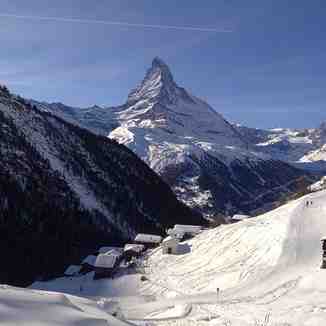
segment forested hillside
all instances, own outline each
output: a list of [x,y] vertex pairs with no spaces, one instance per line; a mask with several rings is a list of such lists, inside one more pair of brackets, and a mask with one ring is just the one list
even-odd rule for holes
[[193,212],[177,200],[170,188],[153,171],[128,149],[114,141],[72,125],[46,112],[41,112],[18,97],[11,95],[6,88],[1,88],[0,96],[0,243],[3,250],[3,266],[0,270],[0,281],[13,284],[25,284],[38,277],[50,276],[62,272],[66,264],[72,262],[102,244],[113,244],[128,240],[141,231],[161,233],[169,226],[177,222],[188,223],[204,223],[201,217]]

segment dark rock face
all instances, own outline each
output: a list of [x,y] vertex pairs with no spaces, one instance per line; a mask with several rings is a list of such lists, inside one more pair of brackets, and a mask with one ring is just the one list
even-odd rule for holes
[[[281,204],[286,198],[290,197],[300,189],[310,184],[314,178],[300,170],[293,167],[283,162],[275,160],[261,160],[253,162],[249,161],[234,160],[229,166],[224,163],[215,157],[207,153],[200,160],[194,156],[186,163],[168,166],[162,173],[162,177],[171,185],[178,197],[207,216],[215,218],[216,222],[224,223],[223,218],[218,213],[222,213],[222,215],[232,215],[239,212],[253,215],[267,211]],[[205,198],[202,204],[198,201],[195,202],[190,199],[195,198],[198,193],[207,193],[211,195]],[[194,189],[194,179],[197,185]],[[188,180],[193,180],[190,184]],[[197,194],[193,191],[197,189]]]
[[51,277],[63,272],[65,265],[79,261],[81,256],[93,251],[95,247],[107,244],[119,244],[133,237],[136,232],[153,232],[162,234],[166,228],[176,223],[184,223],[205,222],[201,217],[179,202],[167,184],[129,149],[105,137],[98,136],[71,124],[49,113],[40,111],[23,100],[1,90],[0,95],[0,240],[4,268],[0,268],[0,282],[18,285],[26,285],[37,277]]

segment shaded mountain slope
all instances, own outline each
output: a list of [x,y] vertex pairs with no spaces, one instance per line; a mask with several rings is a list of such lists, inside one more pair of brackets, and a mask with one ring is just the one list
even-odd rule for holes
[[[136,232],[153,232],[162,233],[166,228],[176,223],[203,223],[200,215],[194,213],[176,199],[170,188],[145,164],[133,153],[125,147],[105,137],[95,135],[46,112],[42,112],[28,104],[23,100],[9,94],[6,89],[0,89],[0,96],[0,221],[0,237],[6,265],[0,272],[0,280],[4,282],[29,281],[37,275],[51,275],[63,270],[64,265],[94,246],[106,243],[119,243],[133,237]],[[19,267],[26,264],[26,271],[22,276]]]

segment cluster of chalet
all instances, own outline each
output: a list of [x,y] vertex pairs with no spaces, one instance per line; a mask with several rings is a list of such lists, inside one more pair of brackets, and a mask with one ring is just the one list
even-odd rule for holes
[[130,266],[130,262],[132,261],[133,257],[138,258],[145,249],[145,246],[138,244],[127,244],[123,247],[101,247],[94,255],[90,255],[85,258],[81,263],[81,265],[72,265],[67,268],[64,274],[67,276],[71,277],[95,271],[94,272],[94,279],[108,278],[113,276],[120,266],[122,262],[125,262],[126,266]]
[[202,226],[186,225],[180,225],[176,224],[172,229],[167,229],[167,237],[163,239],[161,236],[154,235],[148,234],[138,234],[135,239],[136,243],[144,245],[147,248],[152,248],[157,246],[161,244],[163,254],[182,254],[180,242],[190,238],[200,233],[202,229]]
[[65,272],[65,276],[73,277],[81,274],[85,274],[94,271],[94,279],[108,278],[113,276],[120,266],[125,262],[125,266],[131,266],[133,259],[139,258],[145,250],[157,247],[161,244],[163,254],[182,254],[180,242],[190,238],[200,233],[202,229],[202,226],[184,225],[175,225],[174,228],[166,230],[168,235],[165,239],[158,235],[140,233],[136,236],[133,244],[126,244],[123,248],[119,247],[101,247],[94,255],[90,255],[85,258],[80,265],[70,265]]

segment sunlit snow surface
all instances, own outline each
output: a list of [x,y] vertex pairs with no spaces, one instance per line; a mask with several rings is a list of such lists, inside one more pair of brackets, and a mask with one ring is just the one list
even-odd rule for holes
[[116,326],[128,325],[111,316],[98,306],[96,302],[82,298],[58,293],[40,291],[36,291],[0,285],[0,325],[3,326],[59,326],[105,326],[109,325]]
[[[269,319],[266,325],[319,326],[326,325],[326,270],[320,269],[322,255],[320,239],[326,235],[326,191],[320,191],[309,195],[258,217],[204,231],[200,235],[182,244],[191,250],[181,255],[162,255],[161,248],[153,249],[144,262],[144,269],[137,272],[145,272],[146,280],[141,283],[140,274],[125,275],[114,279],[93,281],[91,274],[71,279],[66,277],[49,282],[34,283],[33,288],[60,291],[80,295],[80,285],[83,285],[83,294],[97,300],[99,307],[111,313],[114,305],[119,308],[123,315],[134,323],[144,319],[156,325],[262,325],[254,323]],[[221,289],[218,296],[216,288]]]

